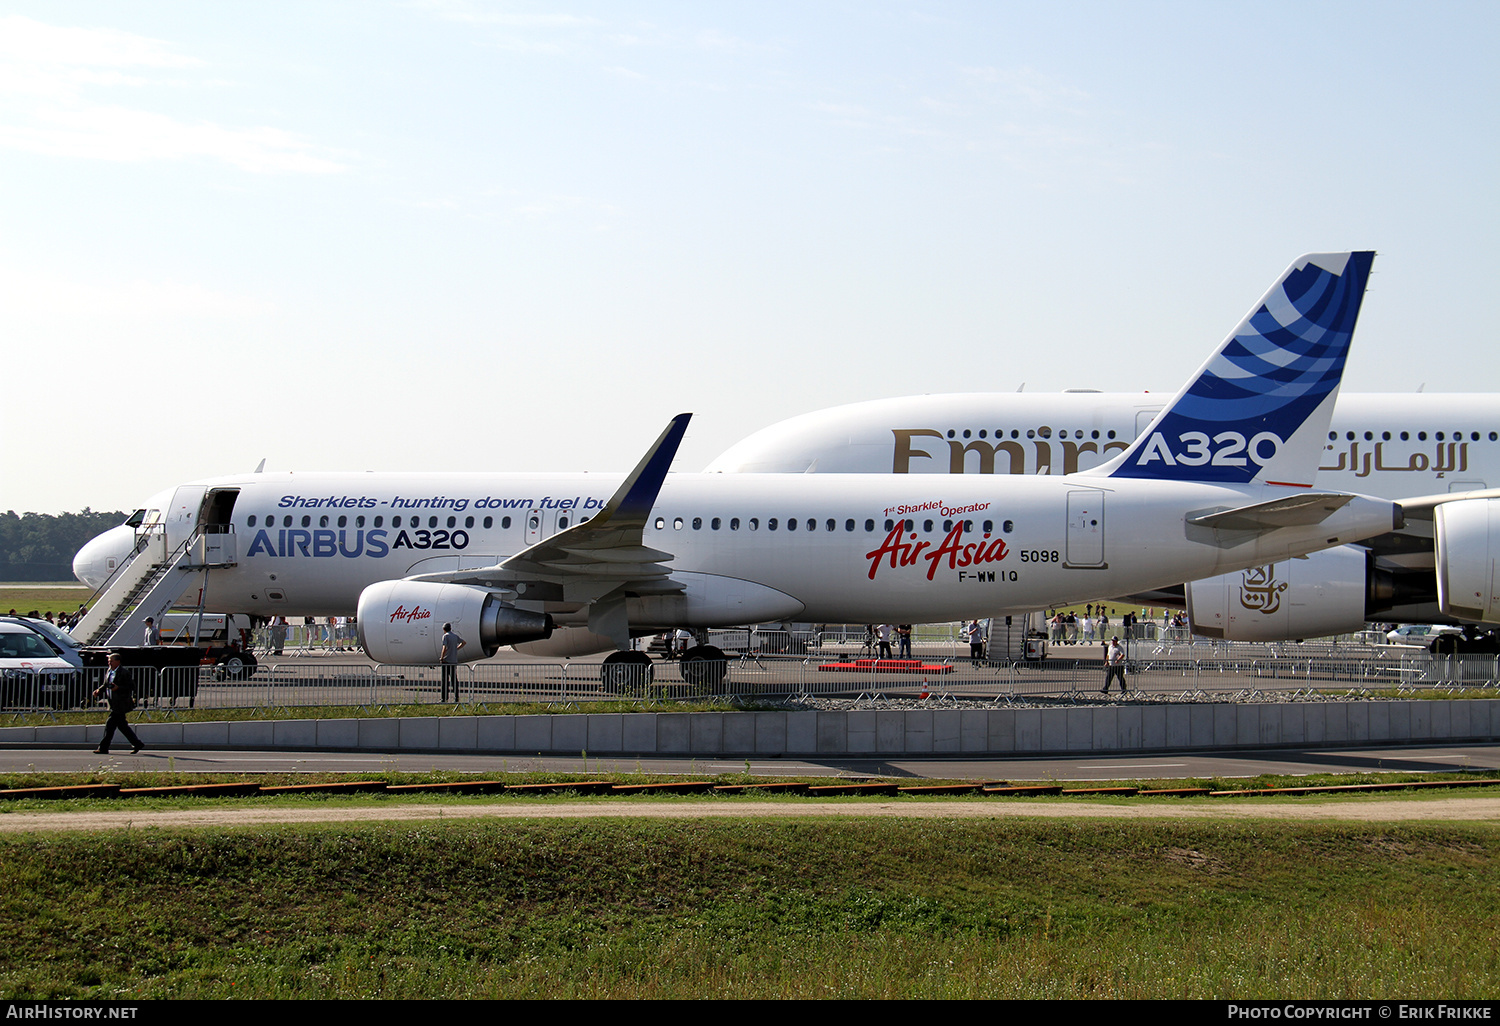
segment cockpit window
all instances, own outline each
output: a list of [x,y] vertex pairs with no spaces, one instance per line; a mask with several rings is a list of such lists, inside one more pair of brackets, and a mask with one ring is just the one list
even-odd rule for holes
[[139,527],[144,520],[147,512],[145,509],[138,509],[125,521],[125,525],[135,528]]

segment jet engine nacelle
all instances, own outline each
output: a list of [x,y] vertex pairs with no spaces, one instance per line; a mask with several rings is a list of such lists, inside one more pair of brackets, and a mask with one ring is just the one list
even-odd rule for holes
[[1500,554],[1500,499],[1466,499],[1440,504],[1434,510],[1434,532],[1436,544],[1436,574],[1439,607],[1444,614],[1458,619],[1488,623],[1500,623],[1500,583],[1496,579],[1496,561]]
[[616,643],[609,638],[595,633],[584,627],[564,627],[556,629],[548,639],[515,644],[516,650],[526,655],[544,658],[575,658],[605,652],[611,652],[617,649]]
[[396,580],[381,582],[364,589],[359,598],[357,620],[361,645],[369,656],[380,662],[409,665],[438,663],[441,653],[442,625],[447,621],[467,644],[458,652],[461,662],[491,657],[503,645],[545,639],[552,634],[553,624],[550,615],[522,610],[506,604],[494,593],[472,586]]
[[1370,579],[1367,552],[1352,546],[1342,546],[1299,558],[1189,583],[1186,587],[1186,598],[1192,630],[1199,635],[1238,641],[1276,641],[1322,637],[1362,630],[1366,621]]

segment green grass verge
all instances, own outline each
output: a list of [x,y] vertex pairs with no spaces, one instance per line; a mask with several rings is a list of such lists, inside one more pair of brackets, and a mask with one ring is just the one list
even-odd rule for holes
[[859,820],[837,821],[503,822],[24,837],[0,840],[0,997],[9,999],[534,997],[1241,998],[1493,998],[1499,973],[1500,835],[1489,826],[1419,826]]
[[15,608],[20,615],[27,615],[33,610],[43,613],[50,610],[55,614],[75,611],[81,603],[87,602],[93,590],[81,584],[69,585],[65,583],[48,584],[42,583],[37,587],[12,587],[0,582],[0,614]]

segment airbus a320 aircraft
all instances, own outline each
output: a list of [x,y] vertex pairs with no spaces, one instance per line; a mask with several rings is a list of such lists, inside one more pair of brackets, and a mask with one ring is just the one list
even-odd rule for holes
[[[202,570],[206,608],[255,614],[342,614],[357,606],[361,645],[377,661],[408,664],[435,663],[444,620],[471,641],[463,653],[482,659],[508,643],[541,655],[617,649],[604,670],[647,659],[627,650],[631,636],[677,627],[733,626],[770,620],[933,622],[1152,589],[1272,562],[1389,532],[1403,520],[1396,503],[1311,489],[1374,253],[1357,252],[1303,256],[1286,272],[1133,445],[1099,468],[1061,476],[920,478],[873,475],[666,474],[688,420],[678,416],[624,481],[605,475],[250,474],[187,484],[154,497],[132,521],[88,543],[74,562],[81,580],[97,585],[115,579],[80,629],[97,637],[130,630],[164,594],[181,595]],[[700,645],[688,660],[716,660],[722,653]]]
[[[1133,596],[1145,604],[1186,604],[1195,630],[1207,636],[1253,641],[1319,637],[1358,630],[1368,621],[1495,623],[1496,607],[1481,598],[1493,590],[1494,552],[1488,547],[1489,519],[1500,506],[1492,486],[1500,485],[1500,395],[1342,394],[1336,402],[1315,485],[1403,500],[1426,495],[1441,497],[1428,502],[1405,502],[1407,525],[1399,531],[1295,560],[1188,583],[1168,592]],[[769,426],[731,447],[709,465],[708,472],[732,473],[1058,474],[1091,469],[1123,451],[1150,426],[1164,404],[1162,395],[1076,391],[1054,394],[996,393],[939,394],[876,400],[817,411]],[[1442,644],[1464,651],[1465,639],[1444,636]]]

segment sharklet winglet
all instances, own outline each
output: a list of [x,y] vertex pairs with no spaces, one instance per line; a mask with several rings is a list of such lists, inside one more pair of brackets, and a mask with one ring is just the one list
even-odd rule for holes
[[644,521],[652,509],[693,414],[683,413],[674,417],[652,446],[610,499],[602,511],[589,522],[595,529],[615,520]]

